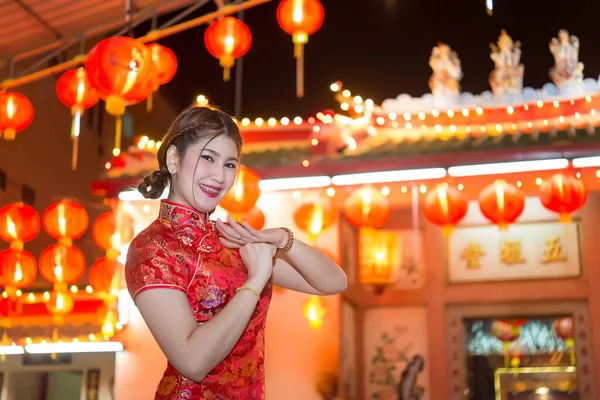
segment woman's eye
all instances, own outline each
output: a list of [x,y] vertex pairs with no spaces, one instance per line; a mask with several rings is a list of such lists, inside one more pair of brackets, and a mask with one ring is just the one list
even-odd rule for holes
[[228,168],[232,168],[234,169],[238,167],[234,164],[232,163],[228,163],[224,165]]
[[213,160],[213,158],[212,157],[207,155],[203,155],[202,158],[208,161],[212,162]]

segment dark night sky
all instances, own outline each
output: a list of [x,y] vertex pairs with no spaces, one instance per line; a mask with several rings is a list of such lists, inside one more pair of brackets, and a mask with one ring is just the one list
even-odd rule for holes
[[[600,73],[600,55],[598,51],[600,40],[600,0],[494,0],[496,13],[490,18],[485,11],[485,0],[321,0],[325,8],[325,21],[321,30],[311,37],[306,48],[306,93],[304,99],[295,99],[295,63],[291,38],[278,27],[275,11],[279,2],[275,1],[245,11],[245,21],[253,33],[253,46],[244,58],[242,116],[252,117],[310,116],[323,109],[337,107],[328,86],[338,79],[354,93],[378,102],[405,92],[417,97],[429,91],[427,80],[431,73],[428,62],[432,47],[439,41],[447,42],[458,54],[463,66],[462,90],[476,93],[489,90],[488,75],[494,66],[489,57],[489,44],[496,41],[503,28],[515,39],[521,41],[525,68],[525,85],[537,88],[550,81],[547,70],[554,64],[547,43],[564,27],[581,40],[580,60],[585,64],[584,76],[597,78]],[[175,51],[179,60],[179,70],[173,81],[166,85],[166,91],[184,107],[198,94],[205,94],[217,105],[233,113],[235,92],[234,71],[230,83],[223,83],[220,65],[205,49],[203,38],[206,25],[165,39],[159,42]],[[201,15],[209,10],[208,5],[193,16]]]

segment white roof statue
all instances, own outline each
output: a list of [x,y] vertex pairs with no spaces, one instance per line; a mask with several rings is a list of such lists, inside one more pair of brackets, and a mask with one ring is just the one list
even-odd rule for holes
[[463,76],[460,61],[456,53],[447,45],[443,43],[439,43],[433,48],[430,59],[429,64],[433,71],[433,73],[429,80],[430,89],[434,96],[451,96],[458,95],[460,91],[460,85],[459,83]]
[[491,51],[490,58],[495,62],[495,69],[490,73],[489,82],[495,96],[513,96],[518,95],[522,92],[523,85],[524,65],[520,63],[521,54],[520,41],[514,42],[508,34],[503,29],[499,38],[497,44],[490,44]]
[[566,93],[577,93],[582,91],[584,87],[583,76],[584,65],[579,60],[579,51],[580,43],[578,38],[573,35],[570,36],[567,30],[563,29],[558,32],[558,38],[552,38],[549,45],[550,51],[554,57],[555,61],[555,65],[549,70],[551,79],[561,92]]

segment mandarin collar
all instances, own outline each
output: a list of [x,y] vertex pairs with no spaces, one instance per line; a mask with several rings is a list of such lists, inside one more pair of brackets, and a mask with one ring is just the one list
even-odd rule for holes
[[158,219],[171,225],[176,228],[198,230],[205,232],[212,225],[210,221],[208,213],[201,213],[191,207],[183,205],[166,200],[161,200],[160,209]]

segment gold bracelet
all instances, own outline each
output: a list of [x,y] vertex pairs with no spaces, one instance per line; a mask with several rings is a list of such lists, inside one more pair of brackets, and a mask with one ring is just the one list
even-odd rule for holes
[[281,255],[286,253],[292,248],[294,241],[294,236],[293,232],[289,229],[284,227],[279,228],[282,229],[286,232],[288,236],[286,244],[282,247],[278,247],[276,253],[277,255]]
[[258,301],[260,302],[260,294],[255,290],[251,288],[247,287],[240,287],[235,290],[236,294],[237,293],[242,290],[247,290],[251,292],[256,296]]

